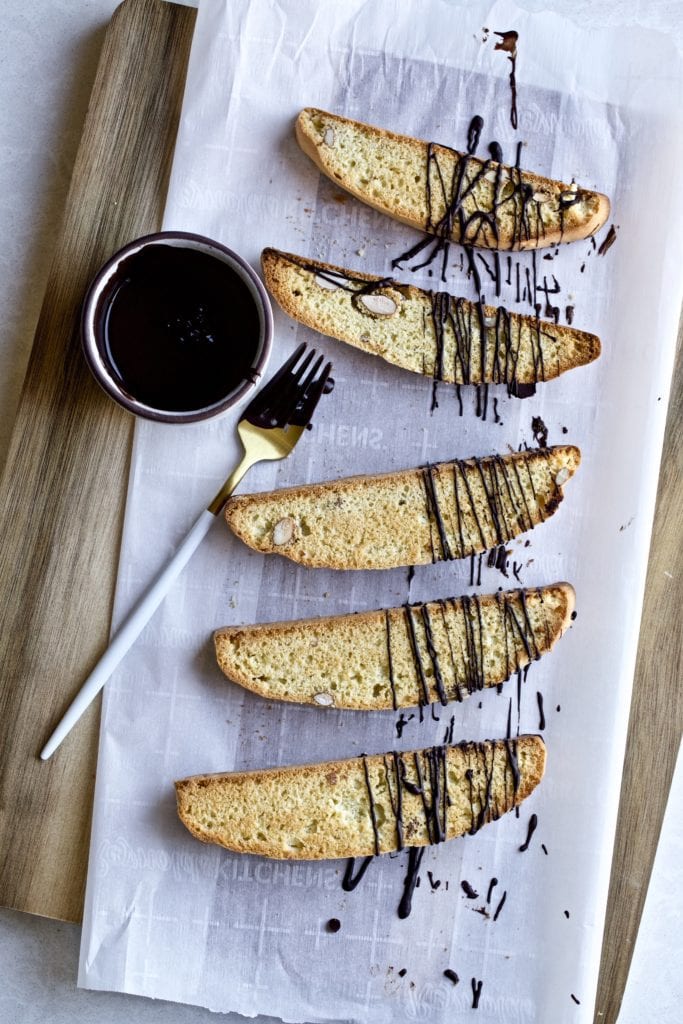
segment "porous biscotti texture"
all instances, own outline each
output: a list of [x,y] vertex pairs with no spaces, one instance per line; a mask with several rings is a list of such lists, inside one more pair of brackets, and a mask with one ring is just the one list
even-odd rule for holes
[[544,247],[587,237],[603,226],[611,210],[608,198],[600,193],[547,178],[490,160],[484,161],[448,148],[358,122],[313,107],[300,112],[294,129],[301,148],[330,179],[370,206],[408,225],[448,239],[490,249],[519,250]]
[[[362,856],[394,851],[401,847],[397,825],[397,788],[400,784],[401,831],[404,846],[418,847],[474,831],[518,805],[534,789],[543,776],[546,749],[540,736],[521,736],[516,739],[470,743],[399,754],[377,755],[310,765],[191,777],[175,783],[179,816],[190,832],[201,841],[219,844],[231,850],[281,859],[318,859]],[[426,811],[434,795],[439,821]]]
[[495,548],[553,515],[563,497],[563,486],[580,464],[580,451],[572,446],[558,446],[498,456],[450,462],[375,476],[359,476],[257,494],[239,495],[228,500],[225,513],[229,527],[250,547],[266,553],[278,552],[306,566],[345,569],[389,568],[465,557]]
[[262,252],[262,267],[267,288],[288,315],[319,332],[381,357],[397,366],[447,382],[463,384],[500,383],[539,383],[594,360],[601,354],[599,337],[576,329],[485,305],[481,307],[465,299],[425,290],[268,248]]
[[439,701],[458,700],[507,680],[513,673],[549,651],[570,624],[575,602],[574,589],[566,582],[544,587],[445,600],[341,616],[223,628],[214,635],[217,662],[228,678],[267,699],[272,699],[358,710],[376,710],[417,706]]

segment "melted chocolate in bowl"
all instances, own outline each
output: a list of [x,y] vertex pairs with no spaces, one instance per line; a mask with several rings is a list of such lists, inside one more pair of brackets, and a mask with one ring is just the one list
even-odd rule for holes
[[115,383],[132,398],[154,409],[182,412],[198,411],[223,400],[253,375],[261,334],[259,312],[253,296],[243,278],[227,263],[199,249],[153,243],[124,258],[100,299],[96,313],[97,331],[103,341],[102,356]]

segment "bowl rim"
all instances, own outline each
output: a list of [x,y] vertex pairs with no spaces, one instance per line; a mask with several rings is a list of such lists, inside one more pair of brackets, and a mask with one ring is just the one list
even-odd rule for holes
[[[234,406],[256,387],[266,368],[272,347],[273,329],[273,315],[269,296],[258,274],[246,260],[233,250],[212,238],[198,233],[170,230],[152,233],[133,239],[114,253],[97,271],[90,283],[83,299],[80,322],[81,344],[87,364],[96,381],[107,395],[128,411],[139,417],[157,422],[190,423],[202,421],[218,416]],[[203,251],[232,266],[250,290],[258,311],[261,329],[256,357],[248,377],[224,398],[200,409],[176,411],[157,408],[140,401],[130,394],[108,374],[102,354],[101,333],[97,328],[95,316],[103,289],[115,274],[118,267],[127,257],[149,245],[177,242],[179,247]]]

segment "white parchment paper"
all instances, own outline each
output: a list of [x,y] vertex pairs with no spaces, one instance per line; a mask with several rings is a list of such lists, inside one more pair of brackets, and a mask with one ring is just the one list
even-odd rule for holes
[[[300,1021],[461,1021],[471,1013],[473,981],[483,981],[478,1019],[494,1021],[591,1021],[650,531],[682,289],[683,136],[675,116],[683,92],[679,57],[665,36],[640,30],[583,31],[553,14],[526,14],[507,2],[455,10],[444,2],[205,0],[200,9],[164,227],[204,232],[236,249],[257,267],[261,247],[269,245],[380,274],[419,236],[339,192],[298,149],[291,126],[301,106],[315,105],[463,149],[471,115],[483,115],[482,151],[495,138],[510,162],[521,139],[523,166],[605,191],[612,199],[617,241],[603,257],[589,240],[536,255],[538,292],[529,295],[532,254],[513,255],[501,302],[524,312],[545,299],[544,280],[564,323],[572,306],[575,325],[601,334],[601,360],[545,385],[524,402],[491,388],[487,419],[475,416],[475,389],[464,389],[462,416],[452,387],[439,388],[439,408],[430,416],[431,383],[299,327],[277,310],[273,368],[304,338],[333,358],[337,389],[322,402],[313,430],[287,462],[255,468],[240,488],[253,490],[533,445],[531,418],[542,416],[550,443],[578,443],[584,460],[556,516],[511,546],[525,585],[569,579],[577,590],[578,620],[555,651],[533,667],[521,691],[520,730],[539,730],[537,692],[544,696],[548,766],[544,782],[520,810],[481,832],[428,851],[410,919],[396,917],[407,855],[376,861],[354,894],[341,892],[341,863],[278,863],[197,844],[176,818],[172,781],[187,774],[305,762],[440,742],[453,714],[455,739],[503,736],[515,682],[419,721],[414,717],[397,740],[393,713],[364,714],[269,704],[227,682],[214,664],[211,630],[225,624],[331,614],[471,591],[469,563],[418,567],[410,588],[405,570],[345,574],[305,569],[246,550],[220,521],[105,692],[79,984]],[[182,429],[140,422],[136,430],[116,608],[122,615],[213,494],[237,456],[233,416]],[[507,57],[494,49],[494,31],[518,30],[518,131],[511,128]],[[472,296],[457,245],[450,259],[448,290]],[[484,567],[480,592],[516,583]],[[519,852],[532,811],[540,822],[526,854]],[[405,270],[395,276],[434,286],[435,279]],[[459,883],[465,878],[480,895],[468,900]],[[490,907],[484,900],[492,876],[499,880]],[[496,922],[491,914],[504,891],[507,899]],[[324,929],[332,916],[342,923],[336,935]],[[457,987],[442,975],[446,967],[460,975]]]

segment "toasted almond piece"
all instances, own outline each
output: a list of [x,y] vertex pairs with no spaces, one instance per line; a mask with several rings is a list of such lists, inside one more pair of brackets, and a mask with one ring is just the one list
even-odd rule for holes
[[272,536],[273,544],[277,546],[285,545],[291,542],[295,535],[296,529],[296,522],[290,517],[286,517],[279,520],[274,526]]
[[360,295],[357,300],[372,314],[378,316],[387,317],[391,316],[396,312],[397,304],[394,299],[389,296],[378,293],[372,293],[365,295]]

